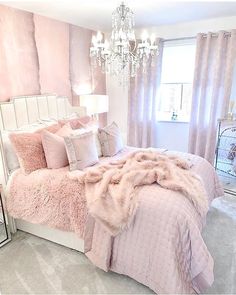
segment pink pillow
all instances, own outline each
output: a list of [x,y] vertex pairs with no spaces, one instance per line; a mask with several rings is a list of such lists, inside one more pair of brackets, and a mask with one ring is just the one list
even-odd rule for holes
[[48,168],[55,169],[61,168],[66,166],[69,164],[65,147],[64,138],[62,137],[67,136],[69,136],[72,132],[73,131],[69,124],[66,124],[59,130],[54,134],[47,131],[46,130],[42,132],[42,143]]
[[41,138],[41,134],[37,133],[13,133],[9,135],[10,139],[14,148],[20,164],[20,166],[24,173],[27,174],[39,169],[46,168],[47,166],[43,148]]
[[95,141],[95,137],[92,131],[89,131],[91,132],[80,134],[82,135],[74,135],[67,137],[65,137],[65,142],[67,154],[69,160],[70,168],[71,171],[76,170],[81,170],[98,162],[98,155],[96,146]]
[[59,124],[54,124],[38,130],[34,133],[40,133],[46,130],[47,131],[52,132],[50,133],[55,133],[60,129],[61,129],[62,126],[58,123]]
[[65,120],[59,120],[59,122],[62,126],[63,125],[67,123],[70,123],[71,128],[74,129],[86,128],[86,125],[92,121],[91,117],[89,116],[83,116],[85,117],[71,119]]

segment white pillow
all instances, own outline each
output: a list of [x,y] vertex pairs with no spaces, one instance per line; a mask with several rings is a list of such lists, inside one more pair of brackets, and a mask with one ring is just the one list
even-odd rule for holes
[[75,129],[72,134],[77,135],[89,132],[90,131],[92,131],[94,135],[95,139],[95,141],[98,157],[101,157],[102,155],[102,151],[100,142],[98,136],[98,128],[95,124],[94,126],[90,126],[85,128]]

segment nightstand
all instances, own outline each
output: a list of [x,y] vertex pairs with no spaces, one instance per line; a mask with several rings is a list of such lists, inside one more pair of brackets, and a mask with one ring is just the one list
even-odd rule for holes
[[3,189],[1,184],[0,186],[0,247],[4,245],[11,240],[9,229],[8,230],[7,218],[4,203],[5,205],[3,198]]

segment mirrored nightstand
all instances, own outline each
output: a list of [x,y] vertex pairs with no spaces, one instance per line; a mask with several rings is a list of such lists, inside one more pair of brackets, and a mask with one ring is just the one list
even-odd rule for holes
[[6,209],[5,211],[3,196],[2,187],[0,184],[0,247],[4,245],[11,240],[10,232],[8,226],[7,218],[6,213]]

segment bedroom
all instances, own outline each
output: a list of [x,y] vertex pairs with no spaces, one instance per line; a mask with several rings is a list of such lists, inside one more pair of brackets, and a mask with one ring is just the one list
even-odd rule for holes
[[47,0],[43,1],[0,1],[0,130],[1,162],[0,233],[0,294],[190,294],[195,293],[236,294],[235,244],[236,240],[236,66],[236,2],[199,1],[146,1],[76,0],[58,1]]

